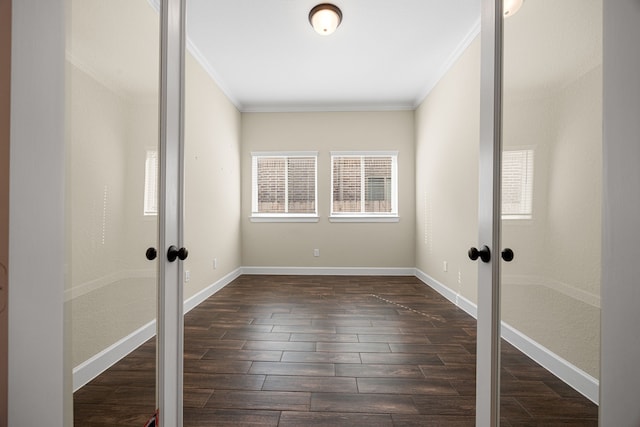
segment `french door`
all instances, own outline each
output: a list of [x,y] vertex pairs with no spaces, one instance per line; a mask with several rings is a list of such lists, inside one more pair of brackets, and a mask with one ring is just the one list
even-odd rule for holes
[[183,122],[182,111],[184,56],[184,2],[180,0],[67,0],[66,74],[67,232],[66,325],[75,391],[131,351],[127,364],[114,365],[120,372],[120,391],[130,396],[129,402],[136,402],[137,410],[127,415],[133,425],[182,426],[183,300],[181,282],[182,262],[189,255],[182,241],[182,148]]
[[160,413],[160,425],[181,427],[183,416],[183,337],[184,331],[182,278],[183,274],[182,262],[189,256],[183,242],[183,210],[184,202],[183,187],[184,175],[183,171],[184,159],[184,91],[185,47],[185,0],[163,0],[161,4],[162,30],[161,50],[160,159],[165,159],[161,162],[160,175],[161,189],[159,246],[167,262],[162,262],[158,287],[158,325],[157,329],[158,345],[158,361],[157,376],[158,380],[157,401]]
[[[476,425],[499,426],[501,413],[515,415],[519,409],[556,423],[572,420],[583,401],[576,400],[574,407],[555,404],[559,394],[577,391],[597,404],[600,345],[600,312],[602,145],[602,0],[556,2],[552,0],[525,1],[516,15],[507,13],[507,4],[518,3],[498,0],[483,0],[482,12],[481,120],[479,210],[479,242],[468,254],[479,261],[478,277],[477,411]],[[537,364],[512,366],[514,347],[530,356]],[[530,381],[541,370],[551,371],[558,379],[546,383]]]
[[[182,263],[188,254],[182,243],[183,86],[184,82],[184,0],[166,0],[156,3],[145,0],[68,0],[67,75],[67,233],[67,318],[76,387],[90,381],[94,366],[109,367],[108,352],[116,341],[125,352],[155,335],[157,341],[140,348],[133,369],[140,379],[129,390],[140,403],[140,418],[151,417],[158,409],[161,425],[182,425]],[[593,230],[599,223],[599,182],[574,178],[599,176],[596,141],[598,110],[583,111],[578,107],[602,103],[597,98],[598,69],[598,40],[590,23],[602,25],[596,14],[566,26],[552,42],[537,50],[526,44],[531,38],[543,40],[542,34],[525,34],[533,28],[556,29],[564,23],[548,19],[559,11],[555,0],[528,1],[518,15],[504,19],[501,0],[482,0],[482,87],[478,247],[470,254],[479,259],[477,378],[477,426],[499,425],[502,365],[500,339],[506,329],[517,331],[573,367],[571,371],[587,382],[594,376],[599,310],[599,265],[599,230]],[[528,94],[513,63],[539,62],[551,68],[576,50],[576,36],[568,31],[586,30],[587,46],[578,60],[567,68],[559,84],[555,74],[546,74]],[[511,195],[519,202],[505,211],[503,167],[507,158],[521,173]],[[576,10],[598,12],[598,0],[577,0]],[[581,326],[557,336],[544,335],[559,324]],[[545,302],[565,300],[554,312]],[[505,47],[512,40],[517,42],[513,56]],[[542,55],[565,47],[550,59]],[[529,54],[519,57],[518,43]],[[562,336],[577,340],[567,345]],[[520,122],[512,119],[526,111]],[[559,314],[576,317],[555,318]]]

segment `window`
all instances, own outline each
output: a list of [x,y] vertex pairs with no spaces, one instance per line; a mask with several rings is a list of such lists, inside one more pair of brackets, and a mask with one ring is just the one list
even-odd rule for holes
[[158,154],[157,150],[146,150],[145,171],[144,198],[144,215],[157,215],[158,211]]
[[397,220],[398,211],[397,192],[397,152],[331,152],[332,183],[331,216],[333,220],[353,218],[370,218],[380,220],[387,218]]
[[534,153],[532,149],[526,149],[524,150],[513,150],[503,151],[502,156],[502,219],[532,219],[532,213]]
[[276,220],[317,221],[317,193],[316,189],[317,173],[317,152],[268,153],[252,153],[252,219],[269,218]]

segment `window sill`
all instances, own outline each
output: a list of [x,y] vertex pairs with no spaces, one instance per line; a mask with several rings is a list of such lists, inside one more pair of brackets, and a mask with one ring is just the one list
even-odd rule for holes
[[518,221],[529,220],[529,221],[533,219],[532,215],[502,215],[501,218],[503,220],[513,220]]
[[319,216],[251,216],[250,219],[251,222],[268,223],[315,223],[319,222]]
[[534,221],[532,217],[509,217],[503,216],[501,220],[503,224],[507,224],[511,226],[528,226],[533,225]]
[[346,223],[396,223],[400,220],[399,216],[330,216],[328,221],[339,223],[341,222]]

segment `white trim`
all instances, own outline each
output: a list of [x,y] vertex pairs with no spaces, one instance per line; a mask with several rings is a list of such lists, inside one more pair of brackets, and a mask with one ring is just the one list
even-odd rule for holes
[[334,275],[347,276],[351,275],[358,276],[411,276],[415,275],[415,268],[389,267],[388,268],[382,267],[274,267],[252,266],[246,266],[242,268],[242,274],[251,275]]
[[232,93],[219,75],[207,60],[205,56],[194,44],[188,36],[186,42],[188,52],[192,55],[194,59],[204,70],[216,84],[220,90],[235,107],[239,111],[243,112],[243,105]]
[[481,20],[479,17],[469,32],[452,52],[448,58],[443,64],[439,71],[432,80],[427,83],[424,88],[416,98],[412,110],[418,108],[451,68],[453,67],[456,62],[480,33],[481,25]]
[[[186,44],[187,50],[193,57],[196,61],[216,84],[220,90],[239,111],[242,111],[242,105],[239,100],[235,97],[225,84],[219,75],[207,60],[205,56],[195,45],[187,35],[186,40]],[[160,0],[147,0],[157,13],[160,13]]]
[[[502,337],[511,344],[594,403],[598,405],[599,397],[599,381],[595,378],[525,335],[506,323],[502,321],[501,332]],[[477,305],[420,270],[416,268],[416,277],[473,317],[477,319]]]
[[238,268],[231,272],[199,292],[188,298],[184,301],[184,312],[185,314],[225,287],[242,274],[242,268]]
[[[151,338],[156,335],[156,321],[153,320],[100,352],[84,362],[73,368],[73,391],[75,392],[126,356],[131,352]],[[185,314],[214,294],[226,286],[242,274],[242,269],[238,268],[189,298],[184,303],[184,312]]]
[[508,342],[528,356],[582,394],[597,405],[599,401],[599,381],[590,375],[561,357],[557,355],[504,322],[502,322],[502,337]]
[[468,314],[477,319],[477,305],[438,281],[420,270],[416,268],[415,272],[415,276],[424,283],[436,291],[448,300],[460,308]]
[[404,111],[412,111],[416,109],[413,102],[398,101],[400,102],[387,104],[353,105],[354,104],[336,105],[331,104],[323,105],[292,105],[288,104],[282,105],[247,105],[239,110],[243,113],[278,113],[301,112],[351,112]]
[[315,223],[319,222],[319,217],[315,215],[311,216],[302,216],[288,215],[284,214],[280,216],[275,215],[277,216],[262,214],[260,215],[256,215],[249,217],[251,222],[262,223]]
[[[242,111],[242,104],[231,94],[226,85],[222,83],[222,80],[218,74],[209,63],[200,51],[192,42],[187,35],[186,41],[187,49],[192,55],[196,61],[201,65],[204,70],[217,85],[218,87],[235,107],[240,111]],[[160,0],[148,0],[148,2],[154,9],[158,13],[160,13]]]
[[502,220],[511,221],[527,221],[532,222],[530,221],[534,218],[532,214],[503,214],[501,217]]
[[156,321],[153,320],[100,352],[84,362],[73,368],[73,391],[75,392],[109,368],[152,337],[156,335]]
[[392,223],[396,223],[400,221],[400,217],[396,215],[385,216],[367,215],[361,215],[357,216],[351,215],[337,216],[339,215],[334,215],[329,217],[329,221],[335,223],[385,223],[383,222]]

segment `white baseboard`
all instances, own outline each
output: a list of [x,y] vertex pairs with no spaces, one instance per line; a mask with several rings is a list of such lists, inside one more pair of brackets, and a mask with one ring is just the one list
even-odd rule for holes
[[184,301],[184,313],[187,313],[213,295],[225,287],[242,274],[242,268],[238,268],[220,279],[213,284],[200,291]]
[[242,268],[242,274],[253,275],[335,275],[356,276],[360,275],[365,276],[415,276],[415,268],[396,268],[392,267],[388,268],[368,267],[264,267],[248,266]]
[[[156,321],[154,320],[128,335],[79,365],[73,369],[73,390],[74,392],[95,378],[151,338],[156,335]],[[184,301],[184,313],[187,313],[205,300],[229,284],[236,278],[241,275],[241,268],[238,268],[204,289]]]
[[73,368],[73,391],[75,392],[82,387],[144,343],[155,335],[156,331],[156,321],[154,320],[147,324],[105,349],[79,365]]
[[[520,332],[502,321],[501,334],[504,339],[529,357],[597,405],[599,400],[599,381],[587,373]],[[416,277],[473,317],[477,319],[477,305],[469,300],[461,296],[435,279],[416,268]]]
[[451,289],[420,270],[415,268],[415,276],[424,283],[436,291],[457,306],[473,317],[477,319],[477,305]]
[[523,334],[519,331],[507,324],[503,322],[501,328],[501,334],[504,339],[525,354],[590,400],[597,405],[599,401],[599,381],[590,375]]

